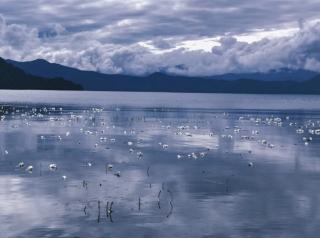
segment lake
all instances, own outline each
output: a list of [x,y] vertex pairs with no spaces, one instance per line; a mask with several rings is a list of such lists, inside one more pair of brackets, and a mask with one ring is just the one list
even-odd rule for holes
[[179,94],[169,93],[83,92],[25,91],[11,91],[1,90],[0,95],[0,229],[3,237],[214,237],[316,237],[320,230],[320,192],[320,96],[290,95]]

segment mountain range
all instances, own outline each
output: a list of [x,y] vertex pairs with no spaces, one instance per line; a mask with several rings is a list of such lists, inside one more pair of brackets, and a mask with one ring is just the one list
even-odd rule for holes
[[76,85],[81,85],[84,90],[101,91],[141,91],[164,92],[191,92],[214,93],[266,93],[279,94],[283,93],[288,94],[320,94],[320,77],[316,72],[304,70],[295,70],[285,69],[275,70],[265,73],[251,73],[218,75],[209,77],[190,77],[174,75],[169,75],[165,73],[155,73],[145,76],[135,76],[116,74],[106,74],[90,71],[85,71],[53,63],[50,63],[41,59],[27,62],[21,62],[10,60],[6,61],[13,66],[22,70],[27,74],[55,81],[63,79],[70,81]]
[[7,62],[4,59],[0,58],[0,89],[24,89],[59,90],[82,90],[82,86],[66,80],[62,78],[56,78],[50,79],[38,76],[31,75]]

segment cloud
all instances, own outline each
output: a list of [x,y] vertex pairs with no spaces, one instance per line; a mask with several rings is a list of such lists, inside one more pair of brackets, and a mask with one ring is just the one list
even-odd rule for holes
[[170,49],[174,47],[175,45],[173,41],[161,39],[159,38],[160,39],[156,39],[151,42],[151,46],[152,45],[157,48],[160,49]]
[[[252,43],[242,42],[231,36],[220,37],[219,45],[212,48],[211,52],[206,52],[202,50],[189,50],[185,48],[176,46],[177,39],[167,40],[156,37],[148,42],[156,48],[165,49],[162,53],[154,53],[152,49],[138,42],[130,43],[121,41],[117,43],[100,41],[99,31],[90,31],[70,32],[64,25],[46,23],[45,28],[32,27],[22,24],[10,24],[4,18],[0,16],[0,56],[21,61],[43,58],[53,62],[88,70],[96,70],[101,72],[140,75],[150,74],[154,72],[163,71],[174,74],[194,76],[207,76],[232,72],[263,72],[275,69],[285,68],[314,70],[320,72],[320,23],[311,24],[305,21],[299,31],[295,35],[269,39],[265,38]],[[130,21],[121,24],[131,24]]]
[[56,37],[63,34],[67,33],[66,29],[60,24],[48,24],[39,29],[39,35],[37,35],[41,38],[49,38]]
[[0,53],[6,57],[21,58],[25,57],[28,51],[37,48],[40,44],[40,40],[38,37],[38,30],[34,28],[29,28],[24,25],[12,24],[8,25],[5,19],[0,15]]
[[183,38],[187,40],[203,37],[210,37],[248,33],[252,32],[258,29],[270,29],[275,27],[297,26],[298,19],[311,20],[317,18],[320,7],[318,0],[305,0],[302,4],[300,0],[270,0],[266,1],[246,0],[231,1],[219,0],[215,1],[209,0],[135,0],[120,1],[116,0],[55,0],[54,2],[46,0],[31,0],[27,1],[15,0],[2,0],[0,4],[1,13],[7,17],[8,23],[25,24],[33,28],[41,29],[48,24],[61,24],[69,33],[90,32],[102,43],[123,44],[132,44],[143,41],[155,40],[153,38]]

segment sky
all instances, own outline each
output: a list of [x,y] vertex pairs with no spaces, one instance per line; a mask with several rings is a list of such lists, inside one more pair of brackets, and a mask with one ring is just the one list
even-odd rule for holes
[[0,56],[7,59],[26,61],[41,58],[53,62],[81,69],[90,70],[113,74],[146,75],[155,72],[162,72],[190,76],[207,76],[228,73],[255,72],[264,72],[285,68],[310,70],[320,72],[320,5],[318,0],[233,0],[128,0],[124,1],[108,0],[57,0],[53,1],[43,0],[0,0]]

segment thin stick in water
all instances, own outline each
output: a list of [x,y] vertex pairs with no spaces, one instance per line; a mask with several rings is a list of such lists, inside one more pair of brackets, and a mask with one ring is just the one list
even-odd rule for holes
[[100,200],[98,200],[98,215],[97,222],[100,223],[101,214],[100,211]]
[[147,171],[148,178],[150,176],[149,172],[150,168],[150,166],[148,166]]
[[141,198],[139,197],[138,208],[140,212],[141,206]]

